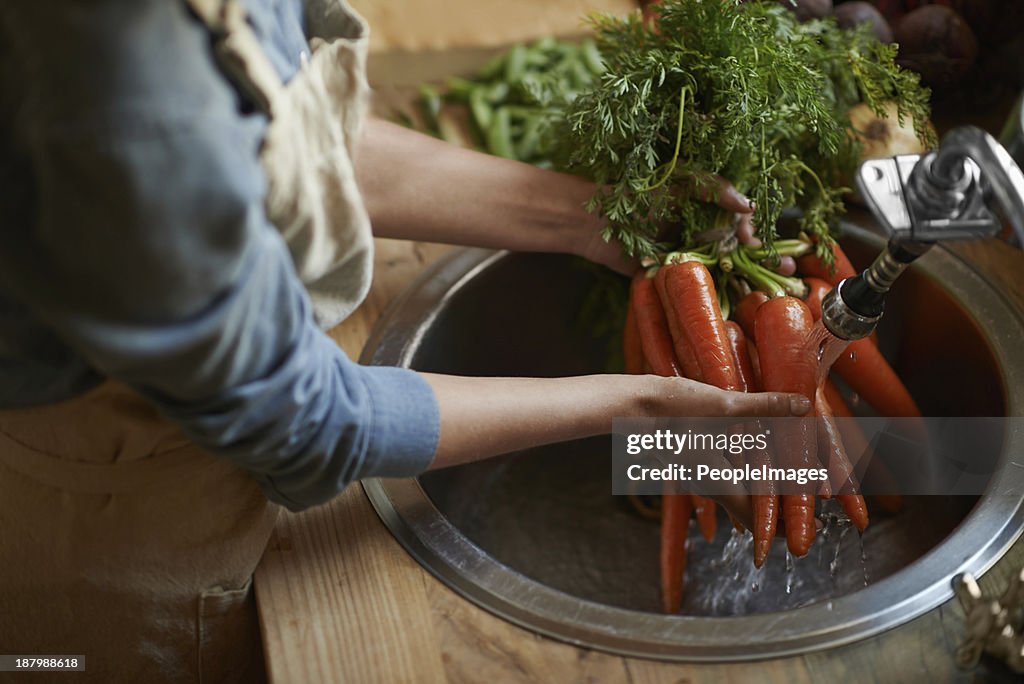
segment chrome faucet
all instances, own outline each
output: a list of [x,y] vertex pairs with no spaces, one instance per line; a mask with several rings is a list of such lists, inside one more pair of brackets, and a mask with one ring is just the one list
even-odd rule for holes
[[830,332],[843,339],[854,340],[867,336],[875,328],[884,310],[884,297],[895,281],[908,266],[938,241],[976,239],[997,235],[1005,221],[1012,227],[1019,244],[1024,244],[1024,139],[1024,98],[1019,98],[999,142],[980,128],[969,126],[956,128],[945,136],[937,150],[921,155],[905,155],[863,162],[857,174],[857,184],[874,216],[891,236],[886,250],[861,274],[843,281],[823,301],[823,322]]

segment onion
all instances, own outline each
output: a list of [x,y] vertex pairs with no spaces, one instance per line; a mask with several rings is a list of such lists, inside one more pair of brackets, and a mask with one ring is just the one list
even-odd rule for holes
[[868,2],[857,1],[845,3],[836,7],[834,14],[839,28],[850,29],[865,23],[869,23],[873,31],[880,42],[887,43],[893,42],[893,33],[888,22],[879,10]]
[[920,73],[924,82],[937,87],[951,85],[960,81],[969,71],[977,58],[978,44],[974,34],[962,17],[952,8],[941,5],[927,5],[919,8],[904,16],[895,26],[894,35],[900,46],[898,63]]
[[906,154],[920,154],[926,150],[919,140],[911,116],[905,116],[902,126],[898,120],[898,109],[896,103],[887,103],[884,116],[878,116],[865,104],[858,104],[850,110],[849,115],[852,133],[861,143],[860,161]]

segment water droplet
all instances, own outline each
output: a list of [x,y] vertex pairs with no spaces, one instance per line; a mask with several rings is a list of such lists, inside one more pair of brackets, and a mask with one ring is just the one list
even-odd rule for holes
[[870,584],[868,571],[867,556],[863,541],[863,537],[858,533],[858,541],[860,545],[861,552],[860,556],[863,575],[863,586],[867,587]]

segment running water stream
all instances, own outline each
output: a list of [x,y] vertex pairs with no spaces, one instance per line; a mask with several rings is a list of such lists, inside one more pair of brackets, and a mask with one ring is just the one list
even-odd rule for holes
[[818,362],[816,378],[816,386],[820,387],[825,381],[832,366],[836,362],[846,349],[850,342],[837,337],[826,328],[820,319],[814,326],[808,335],[805,345],[809,352],[817,358]]

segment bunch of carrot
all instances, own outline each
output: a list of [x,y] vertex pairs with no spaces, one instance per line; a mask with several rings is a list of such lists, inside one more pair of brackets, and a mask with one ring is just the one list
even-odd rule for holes
[[[845,255],[835,246],[835,268],[826,267],[815,254],[806,254],[797,260],[807,286],[806,300],[774,290],[771,296],[757,289],[742,297],[726,321],[712,274],[700,259],[671,254],[664,264],[638,273],[632,281],[623,345],[627,372],[684,377],[727,390],[796,392],[810,397],[817,421],[781,421],[773,438],[774,449],[747,455],[751,463],[795,467],[827,467],[830,481],[800,494],[781,494],[772,482],[757,482],[752,492],[754,563],[760,568],[767,558],[781,521],[789,550],[795,557],[807,554],[816,536],[815,499],[833,496],[829,482],[842,486],[834,495],[853,524],[862,532],[868,524],[868,515],[843,440],[861,453],[866,444],[863,434],[840,434],[833,417],[852,415],[836,387],[828,380],[818,387],[818,357],[808,346],[808,337],[821,313],[821,299],[838,281],[856,274]],[[663,609],[671,614],[679,611],[682,601],[690,517],[696,511],[699,529],[707,542],[714,538],[717,519],[713,500],[668,489],[662,497],[660,566]],[[882,415],[920,416],[914,401],[870,338],[852,343],[832,368],[849,386]],[[886,507],[899,506],[891,498]]]

